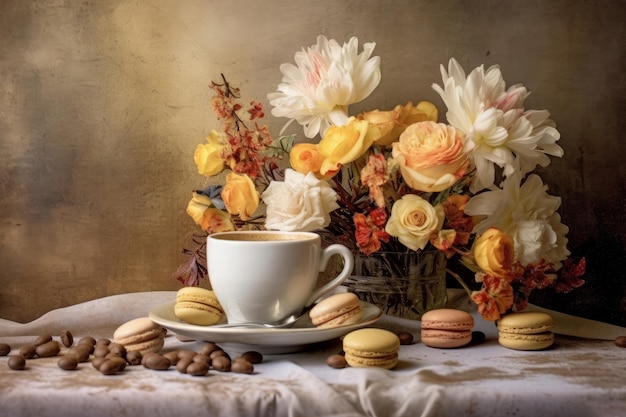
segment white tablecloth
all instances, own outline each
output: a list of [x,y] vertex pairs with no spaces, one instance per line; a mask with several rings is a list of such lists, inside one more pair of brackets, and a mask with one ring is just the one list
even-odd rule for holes
[[[152,371],[139,366],[130,366],[123,372],[113,376],[103,376],[88,363],[81,363],[76,371],[62,371],[56,364],[59,357],[30,359],[24,371],[11,371],[6,364],[6,357],[0,358],[0,416],[175,416],[382,416],[535,416],[625,416],[626,410],[626,349],[616,347],[612,341],[557,335],[554,348],[545,351],[527,352],[510,350],[498,345],[495,325],[476,316],[476,329],[487,334],[487,340],[479,345],[447,350],[430,348],[420,343],[401,346],[399,365],[393,370],[357,368],[333,369],[325,364],[327,355],[341,351],[340,340],[334,340],[297,353],[267,356],[263,363],[255,365],[255,374],[249,375],[211,371],[206,377],[194,377],[178,373],[174,368],[166,371]],[[30,323],[22,324],[0,319],[0,342],[11,344],[14,354],[22,344],[32,343],[36,336],[46,333],[57,336],[64,330],[70,330],[78,341],[81,336],[111,337],[118,325],[135,317],[146,316],[152,307],[175,299],[175,292],[151,292],[112,296],[53,311]],[[419,322],[384,316],[374,326],[396,331],[408,331],[419,337]],[[184,348],[198,350],[202,342],[184,342],[171,335],[162,351]]]

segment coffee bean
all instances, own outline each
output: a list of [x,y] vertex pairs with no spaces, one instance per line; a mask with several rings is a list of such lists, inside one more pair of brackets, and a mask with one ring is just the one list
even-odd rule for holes
[[97,345],[94,350],[93,352],[93,356],[96,357],[104,357],[110,353],[108,346],[102,345]]
[[[93,367],[94,368],[99,370],[101,365],[108,360],[104,357],[95,357],[92,361],[91,363]],[[118,370],[114,371],[117,372],[117,371]]]
[[64,370],[72,370],[76,369],[78,365],[78,361],[74,356],[68,355],[63,355],[65,356],[61,357],[57,363],[59,367],[60,368]]
[[479,331],[473,331],[471,337],[471,344],[480,344],[484,342],[486,338],[486,336],[483,332]]
[[187,358],[192,358],[198,353],[194,351],[187,349],[181,349],[183,350],[178,350],[178,358],[180,359]]
[[328,357],[326,361],[327,365],[333,368],[338,369],[344,368],[347,366],[347,362],[344,356],[339,354],[333,354],[329,356]]
[[175,366],[179,359],[178,352],[179,351],[169,351],[171,352],[164,353],[163,356],[170,360],[171,364],[174,366]]
[[108,346],[109,351],[114,354],[123,358],[125,358],[127,353],[127,350],[124,345],[117,343],[110,343]]
[[193,376],[202,376],[206,375],[209,371],[209,366],[206,362],[202,361],[192,361],[186,368],[186,373]]
[[5,343],[0,343],[0,356],[6,356],[10,353],[11,349],[10,345],[9,345]]
[[214,358],[212,358],[212,367],[216,370],[222,372],[227,372],[231,370],[231,361],[229,357],[223,355],[219,355]]
[[66,355],[73,356],[77,359],[78,362],[85,362],[89,359],[90,353],[90,347],[86,346],[77,345],[69,349],[66,353]]
[[198,353],[192,358],[193,362],[203,362],[207,364],[209,366],[211,366],[212,360],[210,357],[210,356],[200,353]]
[[187,369],[190,364],[194,363],[192,358],[190,357],[184,357],[179,359],[176,365],[177,372],[183,373],[183,374],[187,372]]
[[615,338],[614,343],[617,346],[622,348],[626,348],[626,336],[619,336]]
[[252,374],[254,371],[254,367],[252,363],[247,360],[242,358],[237,358],[239,359],[234,360],[231,365],[231,371],[237,373]]
[[68,330],[63,330],[65,331],[62,331],[60,336],[62,344],[66,347],[68,347],[72,346],[73,342],[73,337],[72,333]]
[[38,346],[49,342],[53,340],[52,336],[48,334],[44,334],[36,338],[34,342],[33,341],[33,346],[38,347]]
[[213,360],[219,356],[223,356],[230,360],[231,359],[229,354],[226,352],[222,350],[215,350],[208,356]]
[[111,344],[112,343],[110,339],[106,338],[101,338],[97,340],[94,340],[94,345],[102,345],[107,346]]
[[36,348],[32,345],[25,345],[19,348],[19,354],[25,358],[26,359],[31,359],[35,356],[36,352]]
[[10,355],[7,361],[7,364],[10,369],[15,370],[21,370],[25,369],[26,361],[26,359],[21,355]]
[[257,364],[262,362],[263,360],[263,356],[260,352],[254,351],[247,351],[242,354],[241,357],[242,358],[248,361],[252,364]]
[[42,357],[52,357],[57,355],[60,351],[60,342],[52,340],[45,343],[38,345],[35,349],[37,356]]
[[167,370],[171,366],[171,362],[165,357],[157,353],[153,355],[146,355],[142,361],[143,366],[149,369],[156,370]]
[[210,356],[212,352],[223,349],[214,343],[210,342],[209,342],[202,346],[202,347],[199,352]]
[[96,339],[90,336],[86,336],[79,339],[79,340],[77,344],[85,344],[93,346],[96,344]]
[[400,341],[401,346],[402,345],[409,345],[413,343],[414,337],[412,333],[406,332],[398,332],[397,335]]
[[99,365],[98,369],[102,374],[107,375],[112,375],[118,372],[122,368],[123,364],[121,358],[117,357],[110,359],[106,359]]
[[127,353],[126,358],[127,362],[131,365],[140,365],[142,361],[143,356],[141,352],[139,351],[131,351]]

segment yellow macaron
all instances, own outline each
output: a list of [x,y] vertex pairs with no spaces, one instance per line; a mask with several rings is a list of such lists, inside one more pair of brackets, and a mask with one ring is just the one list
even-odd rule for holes
[[527,311],[507,314],[497,321],[497,325],[499,333],[498,341],[503,346],[511,349],[520,350],[539,350],[549,348],[554,342],[554,335],[552,331],[554,325],[552,317],[549,314],[541,312]]
[[324,299],[314,306],[309,312],[309,316],[313,324],[320,328],[327,328],[350,324],[358,323],[364,313],[358,298],[354,293],[347,292],[335,294]]
[[149,317],[141,317],[129,321],[119,326],[115,331],[113,336],[114,342],[124,345],[127,351],[138,351],[144,354],[150,352],[156,352],[160,351],[164,344],[164,338],[166,333],[166,329],[153,322]]
[[400,345],[400,340],[396,334],[386,330],[374,328],[362,328],[364,329],[354,330],[343,337],[343,349],[345,353],[346,362],[353,367],[378,367],[386,369],[392,369],[398,364],[398,353]]
[[225,314],[214,292],[200,287],[183,287],[177,292],[174,310],[176,317],[190,324],[206,326],[216,324],[224,318]]

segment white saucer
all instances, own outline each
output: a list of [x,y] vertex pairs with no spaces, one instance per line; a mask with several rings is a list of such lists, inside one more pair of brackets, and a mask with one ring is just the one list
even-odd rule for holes
[[217,327],[192,325],[182,321],[175,316],[174,311],[175,300],[155,307],[148,313],[151,320],[177,334],[198,340],[219,343],[228,343],[233,350],[255,350],[268,354],[273,354],[293,352],[305,349],[309,345],[338,338],[353,330],[370,325],[379,320],[382,315],[381,310],[374,305],[360,300],[364,313],[362,318],[358,323],[323,329],[315,328],[307,317],[297,323],[297,327],[284,329],[254,328],[221,328]]

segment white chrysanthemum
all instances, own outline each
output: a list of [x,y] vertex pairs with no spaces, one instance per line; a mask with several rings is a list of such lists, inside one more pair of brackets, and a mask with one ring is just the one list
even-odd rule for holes
[[364,43],[362,52],[358,54],[358,40],[355,36],[342,46],[334,40],[319,35],[316,45],[295,53],[295,65],[287,63],[281,65],[280,69],[283,74],[282,82],[278,85],[278,91],[268,94],[268,100],[273,107],[272,114],[278,117],[286,117],[293,120],[304,126],[304,134],[311,139],[320,132],[323,134],[330,124],[341,125],[345,124],[348,118],[348,105],[365,100],[378,85],[381,78],[379,57],[370,58],[376,43]]
[[501,168],[505,177],[512,175],[518,168],[524,176],[538,165],[546,167],[550,162],[548,155],[560,157],[564,154],[562,148],[555,143],[561,137],[547,111],[523,110],[524,101],[529,94],[524,85],[518,84],[505,90],[506,85],[498,66],[491,66],[485,71],[482,65],[474,69],[467,77],[462,67],[453,57],[449,62],[448,71],[441,65],[443,87],[433,83],[434,90],[438,92],[448,109],[446,114],[448,122],[466,135],[465,147],[476,168],[476,176],[471,186],[471,191],[475,192],[491,186],[495,179],[495,166]]
[[514,239],[515,247],[515,258],[524,265],[544,259],[557,265],[569,255],[566,236],[569,230],[567,226],[562,224],[560,216],[557,211],[561,203],[561,198],[547,194],[547,187],[543,183],[540,177],[534,174],[529,175],[522,185],[517,174],[506,179],[503,183],[503,188],[485,192],[473,197],[467,204],[464,210],[466,214],[474,216],[488,216],[475,226],[474,231],[479,235],[491,227],[495,227],[508,234]]

